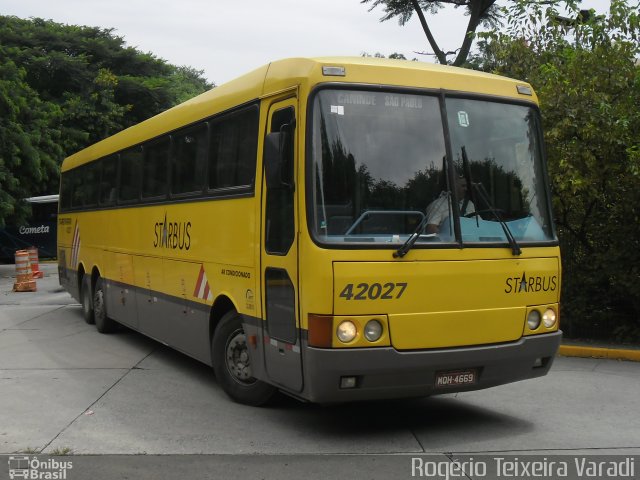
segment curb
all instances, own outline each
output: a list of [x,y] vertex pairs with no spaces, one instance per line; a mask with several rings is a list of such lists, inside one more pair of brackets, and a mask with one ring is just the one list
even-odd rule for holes
[[570,357],[595,358],[615,359],[619,360],[640,361],[640,350],[628,349],[620,349],[606,348],[568,345],[561,345],[558,353],[563,356]]

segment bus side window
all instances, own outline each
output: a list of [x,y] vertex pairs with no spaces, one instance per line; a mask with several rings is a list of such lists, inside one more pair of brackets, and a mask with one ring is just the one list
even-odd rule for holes
[[100,205],[105,206],[114,205],[116,200],[117,172],[117,164],[118,156],[115,155],[110,157],[105,158],[100,161],[101,165],[101,171],[99,197]]
[[249,187],[253,186],[255,175],[259,111],[257,107],[249,107],[251,108],[216,119],[211,122],[211,133],[209,167],[209,189],[218,189],[244,186]]
[[60,205],[60,211],[66,211],[72,208],[73,183],[74,171],[69,171],[61,173]]
[[171,189],[171,194],[201,193],[204,185],[204,181],[207,157],[207,124],[202,124],[176,133],[173,137],[172,172]]
[[100,166],[99,162],[93,162],[83,167],[82,186],[84,200],[83,207],[93,207],[97,206],[98,202],[100,171]]
[[142,179],[142,198],[149,198],[166,196],[167,192],[167,179],[170,142],[169,138],[163,138],[162,140],[145,145],[144,150],[143,172]]
[[68,186],[63,184],[63,208],[81,209],[96,206],[98,201],[98,195],[99,163],[93,162],[68,172],[64,176],[68,182]]
[[258,108],[254,107],[241,115],[238,119],[240,126],[240,132],[237,153],[237,163],[236,180],[238,185],[253,185],[255,178],[258,133],[259,113]]
[[140,194],[142,161],[142,153],[140,147],[123,152],[120,156],[120,168],[119,179],[118,202],[131,202],[139,199]]

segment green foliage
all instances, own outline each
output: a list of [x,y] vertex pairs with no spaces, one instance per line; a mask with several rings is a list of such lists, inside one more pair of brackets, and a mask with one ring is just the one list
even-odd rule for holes
[[[38,192],[48,187],[50,178],[57,178],[59,160],[63,154],[59,144],[61,135],[60,124],[63,116],[59,107],[52,103],[40,101],[37,94],[26,82],[26,72],[10,61],[0,63],[0,226],[3,226],[3,219],[10,216],[23,217],[28,213],[27,205],[16,200],[31,194],[28,192]],[[4,56],[7,49],[0,45],[0,55]]]
[[169,88],[171,96],[175,103],[181,103],[188,100],[213,87],[213,85],[208,84],[203,78],[204,71],[191,68],[187,66],[180,66],[174,68],[169,78],[170,80]]
[[19,202],[21,198],[55,192],[58,188],[59,166],[65,156],[184,101],[213,87],[202,76],[202,72],[185,66],[179,67],[171,65],[149,53],[143,53],[126,45],[124,39],[113,34],[114,30],[64,25],[40,19],[23,20],[13,17],[0,16],[0,226],[7,221],[20,221],[28,213],[25,205]]
[[[554,211],[563,249],[564,266],[563,301],[565,325],[579,333],[595,323],[610,330],[601,334],[640,334],[640,147],[640,69],[638,64],[640,25],[639,7],[620,0],[612,0],[609,14],[600,16],[579,10],[576,2],[537,3],[518,0],[505,13],[507,32],[485,35],[480,45],[482,54],[472,59],[476,66],[492,72],[527,80],[534,86],[540,98],[554,199]],[[565,7],[571,13],[560,15],[559,6]]]

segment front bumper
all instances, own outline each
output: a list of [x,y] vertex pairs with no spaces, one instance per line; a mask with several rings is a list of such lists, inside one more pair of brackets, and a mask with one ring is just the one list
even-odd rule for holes
[[[301,396],[310,401],[324,403],[423,396],[481,389],[517,381],[547,375],[559,346],[563,332],[559,332],[523,337],[517,341],[503,344],[411,351],[399,351],[392,348],[324,349],[307,347],[304,352],[304,363],[306,384]],[[477,382],[473,385],[442,388],[434,387],[436,372],[459,370],[476,369],[478,373]],[[344,376],[357,376],[357,388],[340,389],[340,379]]]

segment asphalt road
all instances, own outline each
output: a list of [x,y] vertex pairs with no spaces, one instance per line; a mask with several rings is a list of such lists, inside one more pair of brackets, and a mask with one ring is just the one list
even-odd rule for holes
[[[494,462],[497,456],[538,456],[612,454],[635,457],[635,474],[640,476],[640,363],[632,362],[559,357],[547,377],[481,391],[422,399],[351,404],[328,407],[301,403],[282,395],[268,407],[254,408],[232,403],[218,386],[210,368],[127,329],[111,335],[102,335],[83,321],[80,306],[59,287],[55,264],[44,264],[45,278],[39,281],[37,293],[12,293],[13,266],[0,266],[0,454],[34,458],[73,462],[66,479],[96,478],[409,478],[427,475],[412,464],[415,458],[448,464],[459,457]],[[463,478],[492,478],[469,465]],[[9,478],[8,464],[0,458],[0,478]]]

